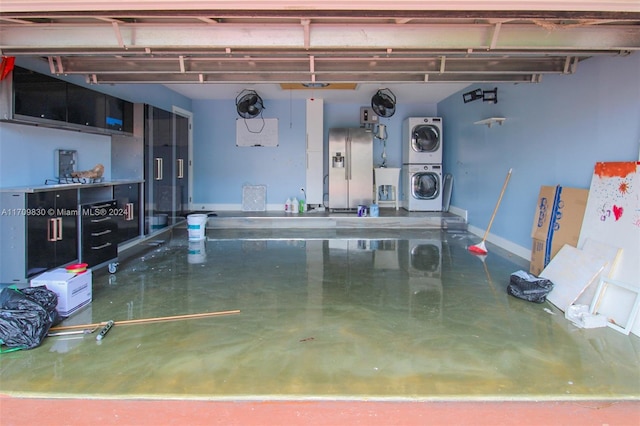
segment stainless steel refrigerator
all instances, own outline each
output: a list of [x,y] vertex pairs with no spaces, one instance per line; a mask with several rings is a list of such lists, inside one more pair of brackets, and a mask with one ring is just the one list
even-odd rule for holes
[[355,209],[360,205],[370,205],[373,201],[373,136],[370,129],[360,128],[334,128],[329,130],[329,209],[335,210],[340,209]]

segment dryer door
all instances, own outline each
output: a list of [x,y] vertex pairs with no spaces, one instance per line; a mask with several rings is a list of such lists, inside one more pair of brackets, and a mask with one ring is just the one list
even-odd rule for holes
[[437,173],[425,171],[426,172],[417,172],[412,175],[411,180],[412,194],[413,198],[420,200],[431,200],[435,199],[439,196],[441,189],[441,180],[439,174]]
[[414,127],[411,134],[411,144],[412,148],[415,152],[426,153],[436,152],[439,149],[441,141],[441,134],[439,129],[437,126],[429,124],[421,124]]

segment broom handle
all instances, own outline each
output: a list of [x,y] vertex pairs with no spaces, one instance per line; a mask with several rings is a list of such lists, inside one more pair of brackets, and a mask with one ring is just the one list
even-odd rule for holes
[[505,179],[500,195],[493,212],[486,230],[482,239],[482,241],[485,241],[489,233],[491,227],[496,215],[502,199],[511,176],[512,170],[513,169],[509,169],[508,173]]
[[[130,320],[126,320],[114,322],[114,325],[121,325],[136,324],[157,322],[166,321],[180,320],[202,318],[214,316],[227,315],[240,313],[240,310],[234,310],[230,311],[226,311],[192,314],[173,316]],[[78,325],[64,326],[52,327],[49,331],[55,331],[79,329],[84,329],[102,326],[107,324],[108,320],[102,323]]]

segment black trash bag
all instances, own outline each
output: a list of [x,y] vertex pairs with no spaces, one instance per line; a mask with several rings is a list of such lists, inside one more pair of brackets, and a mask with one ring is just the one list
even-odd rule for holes
[[546,301],[546,297],[555,285],[548,279],[538,277],[522,270],[521,270],[511,274],[510,278],[510,282],[507,288],[508,294],[521,299],[537,303],[542,303]]
[[58,299],[56,294],[43,286],[20,289],[5,288],[0,291],[0,342],[10,348],[32,349],[39,346],[52,326],[60,322],[60,317],[56,309]]

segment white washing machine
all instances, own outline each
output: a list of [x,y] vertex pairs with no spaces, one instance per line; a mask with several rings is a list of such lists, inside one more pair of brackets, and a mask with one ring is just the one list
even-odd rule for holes
[[402,207],[409,211],[442,211],[442,189],[443,184],[441,164],[404,164],[402,168]]
[[409,117],[403,123],[402,131],[403,161],[404,164],[441,164],[443,155],[442,118],[438,117]]

